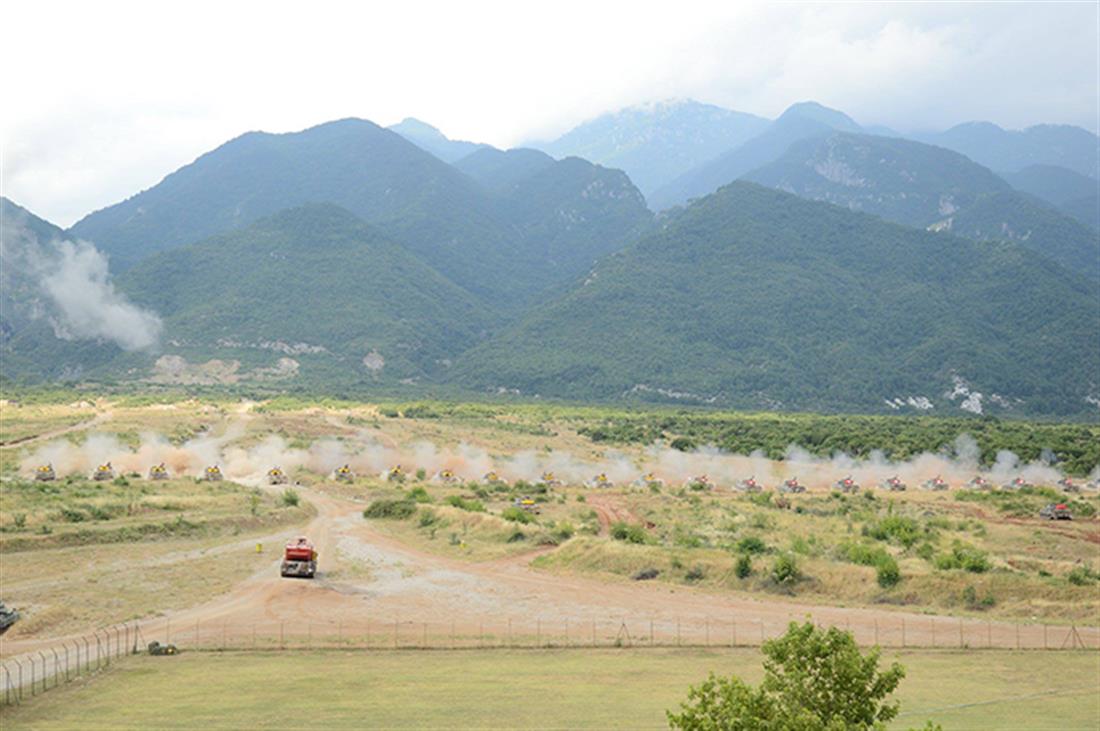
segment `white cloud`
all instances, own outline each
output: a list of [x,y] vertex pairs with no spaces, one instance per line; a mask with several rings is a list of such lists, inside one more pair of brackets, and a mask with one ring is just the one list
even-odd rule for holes
[[1097,6],[1093,4],[787,4],[588,2],[347,3],[233,2],[39,2],[5,6],[5,38],[0,50],[7,104],[0,126],[4,194],[62,226],[138,191],[211,148],[247,130],[291,131],[343,116],[361,116],[387,125],[411,114],[435,124],[450,136],[507,145],[560,132],[586,118],[623,105],[667,97],[690,97],[772,117],[797,100],[812,99],[842,109],[863,123],[880,123],[904,129],[942,127],[972,119],[989,119],[1010,128],[1055,121],[1097,129]]

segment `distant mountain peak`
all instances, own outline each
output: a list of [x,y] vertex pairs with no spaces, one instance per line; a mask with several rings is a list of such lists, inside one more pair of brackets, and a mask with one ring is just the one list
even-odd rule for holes
[[406,117],[400,122],[389,127],[389,129],[403,135],[420,135],[433,137],[442,140],[447,140],[446,136],[436,127],[428,123],[413,117]]
[[435,126],[413,117],[407,117],[400,122],[387,128],[424,150],[447,163],[452,163],[470,154],[479,148],[485,145],[468,141],[451,140]]
[[825,106],[815,101],[804,101],[793,104],[786,109],[779,119],[783,120],[795,116],[815,121],[841,131],[859,132],[862,128],[856,122],[843,112]]

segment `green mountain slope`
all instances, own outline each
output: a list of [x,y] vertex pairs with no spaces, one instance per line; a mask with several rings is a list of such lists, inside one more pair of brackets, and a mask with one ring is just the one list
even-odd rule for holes
[[1100,195],[1092,195],[1065,202],[1060,208],[1065,213],[1076,220],[1091,227],[1095,231],[1100,231]]
[[1074,200],[1096,195],[1100,185],[1100,181],[1069,169],[1053,165],[1032,165],[1018,171],[1000,174],[1016,190],[1030,194],[1055,205],[1060,206]]
[[[111,255],[113,268],[125,269],[148,255],[241,227],[277,211],[307,203],[331,203],[347,209],[402,244],[460,286],[504,310],[512,310],[583,272],[599,252],[586,252],[591,237],[575,228],[575,238],[555,237],[554,246],[577,246],[570,256],[580,269],[570,269],[544,255],[551,242],[531,238],[539,229],[537,222],[553,211],[568,220],[574,209],[536,211],[533,222],[502,214],[502,201],[474,180],[396,134],[364,120],[352,119],[329,123],[297,133],[281,135],[251,133],[231,141],[171,175],[156,186],[124,202],[88,216],[73,227],[72,234],[92,240]],[[620,199],[604,197],[588,201],[608,203],[610,220],[621,220]],[[634,229],[634,221],[612,235],[614,246],[622,245]],[[637,221],[648,220],[649,212],[640,204],[633,206]],[[598,205],[586,209],[589,220],[601,216]]]
[[491,147],[484,147],[455,162],[455,167],[475,180],[489,190],[497,193],[506,192],[516,183],[537,173],[554,166],[554,159],[541,151],[524,148],[517,148],[504,151]]
[[689,100],[673,100],[629,107],[583,123],[552,142],[532,145],[557,158],[576,156],[607,166],[624,170],[646,196],[686,171],[756,136],[768,125],[767,119]]
[[1010,186],[990,171],[949,150],[902,139],[838,133],[796,142],[778,159],[745,175],[742,179],[794,193],[802,197],[829,202],[852,209],[872,213],[909,226],[925,227],[940,220],[952,211],[970,205],[981,196],[1009,190]]
[[331,376],[341,381],[385,377],[390,379],[416,377],[443,370],[446,360],[482,337],[491,317],[477,300],[402,247],[344,210],[328,204],[314,204],[281,212],[247,227],[154,256],[127,271],[118,282],[135,302],[156,310],[165,319],[165,355],[179,355],[192,362],[209,358],[234,359],[255,367],[272,364],[281,354],[299,360],[304,376]]
[[747,174],[742,178],[811,199],[822,200],[910,226],[949,231],[957,235],[979,239],[1008,238],[1043,253],[1064,266],[1100,277],[1100,243],[1091,231],[1050,206],[1016,191],[991,171],[950,150],[903,139],[839,133],[822,138],[813,138],[794,143],[780,159]]
[[826,136],[836,131],[859,132],[860,128],[855,122],[842,113],[813,102],[805,102],[792,105],[761,133],[737,146],[727,147],[725,152],[690,169],[656,190],[648,197],[651,207],[657,210],[683,204],[692,199],[709,194],[750,172],[779,158],[794,144],[803,140]]
[[527,317],[524,321],[463,355],[450,377],[469,387],[571,398],[633,398],[754,408],[885,410],[909,403],[950,412],[960,407],[1056,414],[1083,413],[1092,408],[1084,399],[1098,396],[1100,304],[1087,281],[1010,242],[978,242],[906,228],[872,217],[746,183],[735,183],[671,216],[664,227],[630,248],[601,261],[582,286]]
[[0,344],[5,343],[31,325],[36,311],[42,310],[40,287],[28,270],[26,259],[26,247],[46,243],[64,238],[64,232],[58,227],[39,217],[5,197],[0,197]]

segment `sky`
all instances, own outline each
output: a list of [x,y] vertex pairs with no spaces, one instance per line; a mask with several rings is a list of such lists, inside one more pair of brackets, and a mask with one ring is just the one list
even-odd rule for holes
[[150,186],[203,153],[248,130],[292,131],[350,115],[389,125],[411,115],[435,125],[450,137],[507,146],[554,137],[585,120],[629,105],[672,98],[688,98],[774,118],[793,102],[811,99],[844,111],[863,124],[881,124],[903,131],[938,129],[981,118],[1014,129],[1038,123],[1076,124],[1095,132],[1100,124],[1100,6],[1097,2],[877,3],[596,2],[478,2],[298,2],[231,0],[57,2],[7,2],[0,6],[4,32],[0,52],[5,97],[0,117],[0,193],[62,227]]

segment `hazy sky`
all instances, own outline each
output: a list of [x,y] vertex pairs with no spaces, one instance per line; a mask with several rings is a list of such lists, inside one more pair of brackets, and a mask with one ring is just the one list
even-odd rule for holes
[[334,118],[359,116],[387,125],[413,115],[440,127],[448,136],[507,146],[560,133],[583,120],[622,106],[671,97],[688,97],[773,118],[794,101],[813,99],[845,111],[861,123],[884,124],[905,131],[985,118],[1012,129],[1047,121],[1098,129],[1098,48],[1100,5],[1095,3],[758,4],[676,2],[373,2],[148,2],[12,0],[2,4],[0,58],[5,94],[0,120],[3,194],[57,224],[67,226],[88,212],[124,199],[226,140],[249,130],[292,131]]

